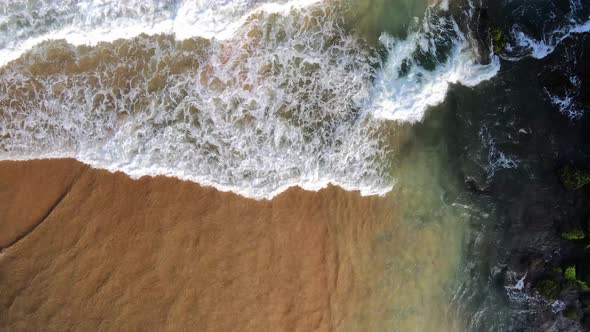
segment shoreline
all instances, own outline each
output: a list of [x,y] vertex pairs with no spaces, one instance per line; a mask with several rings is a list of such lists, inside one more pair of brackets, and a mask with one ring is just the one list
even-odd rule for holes
[[309,192],[318,192],[332,187],[336,187],[348,192],[353,192],[358,194],[363,197],[385,197],[389,195],[395,186],[395,180],[392,180],[392,184],[379,190],[362,188],[361,190],[353,185],[347,185],[339,182],[333,179],[323,180],[319,180],[317,185],[303,184],[296,181],[292,184],[286,184],[266,194],[244,194],[245,190],[240,190],[235,186],[217,185],[208,180],[201,181],[197,179],[181,175],[182,172],[177,172],[166,170],[163,168],[153,168],[150,174],[144,169],[135,170],[131,173],[109,166],[98,166],[88,162],[72,157],[58,155],[54,156],[48,155],[48,156],[19,158],[13,159],[0,159],[0,163],[6,162],[11,163],[25,163],[31,161],[66,161],[75,163],[79,163],[90,169],[98,171],[106,171],[112,174],[120,173],[133,180],[140,180],[146,177],[151,178],[163,177],[194,184],[204,188],[211,188],[221,192],[234,194],[244,198],[251,199],[258,201],[270,201],[288,191],[292,189],[297,189]]

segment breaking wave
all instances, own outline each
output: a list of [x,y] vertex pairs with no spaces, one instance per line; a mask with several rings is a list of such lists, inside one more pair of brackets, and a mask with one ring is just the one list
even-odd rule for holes
[[[261,1],[234,0],[218,2],[139,2],[125,5],[84,1],[67,3],[61,6],[43,0],[32,10],[11,1],[1,7],[0,21],[4,28],[0,39],[3,55],[9,54],[17,59],[0,67],[0,159],[21,159],[72,157],[98,168],[124,172],[133,177],[148,175],[169,175],[256,199],[271,198],[293,185],[315,191],[331,183],[367,195],[388,193],[394,184],[391,174],[393,147],[390,120],[419,121],[428,107],[442,102],[450,85],[456,83],[472,86],[495,75],[500,66],[496,56],[489,65],[477,65],[474,51],[450,14],[447,1],[429,8],[425,18],[417,20],[408,37],[400,40],[384,33],[380,39],[387,55],[382,59],[356,35],[342,28],[340,14],[333,4],[313,1],[284,1],[277,4]],[[30,47],[45,38],[66,38],[48,41]],[[137,35],[140,30],[149,32],[129,39],[117,39]],[[10,40],[11,33],[18,36],[14,42]]]
[[[520,6],[512,12],[516,22],[511,28],[511,39],[506,48],[505,58],[508,60],[516,61],[528,56],[538,59],[544,58],[553,52],[559,44],[573,35],[583,33],[590,32],[590,14],[587,9],[582,6],[581,0],[569,0],[568,7],[568,11],[555,7],[551,4],[546,4],[551,8],[545,8],[534,5],[528,6]],[[537,20],[539,16],[544,17],[545,21],[542,26],[531,22]],[[531,29],[531,27],[536,27],[536,29]]]
[[[522,5],[512,10],[515,22],[510,29],[509,39],[502,57],[510,61],[518,61],[524,58],[529,57],[536,59],[543,59],[549,56],[566,40],[576,35],[590,32],[590,8],[586,8],[580,0],[570,0],[564,4],[568,8],[561,8],[551,2],[544,6],[530,5]],[[585,112],[576,100],[582,94],[581,87],[581,82],[575,74],[571,73],[570,64],[575,61],[575,56],[566,53],[566,58],[559,65],[559,70],[569,74],[568,81],[559,91],[553,91],[549,88],[545,87],[544,91],[550,103],[554,105],[559,112],[571,120],[576,121],[582,118]],[[544,21],[541,25],[537,21],[539,17],[543,17]]]
[[380,39],[388,53],[384,68],[379,72],[375,81],[372,99],[372,111],[375,116],[386,119],[415,122],[421,120],[428,107],[437,105],[444,101],[450,85],[459,83],[466,86],[474,86],[495,76],[501,67],[497,56],[491,56],[491,63],[486,65],[478,64],[474,55],[475,50],[451,16],[443,15],[447,5],[444,1],[437,12],[433,12],[438,8],[430,8],[427,12],[426,17],[421,24],[417,21],[415,30],[404,40],[395,38],[387,34],[383,34]]
[[110,42],[115,40],[135,37],[143,33],[150,35],[163,33],[175,35],[177,39],[186,39],[198,36],[206,38],[230,39],[246,21],[249,16],[257,12],[286,14],[292,10],[307,7],[320,0],[231,0],[218,1],[200,0],[195,1],[173,0],[140,0],[122,1],[68,0],[63,1],[43,0],[25,2],[17,0],[8,0],[0,4],[0,66],[15,59],[42,41],[62,39],[73,45],[95,45],[99,42]]

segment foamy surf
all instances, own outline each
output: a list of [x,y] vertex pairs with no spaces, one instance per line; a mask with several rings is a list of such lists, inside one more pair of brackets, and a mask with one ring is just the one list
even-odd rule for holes
[[[94,48],[79,48],[63,43],[46,43],[37,47],[18,61],[3,67],[0,101],[3,105],[0,126],[0,159],[18,159],[72,157],[95,167],[124,172],[134,177],[146,175],[167,175],[193,181],[252,198],[271,198],[292,185],[315,191],[331,183],[367,195],[387,193],[394,183],[387,173],[388,164],[379,122],[361,112],[360,105],[367,99],[373,73],[372,58],[356,37],[344,34],[329,15],[310,16],[310,12],[302,11],[283,16],[260,13],[241,26],[238,34],[230,41],[192,39],[185,43],[176,41],[171,37],[143,37]],[[29,98],[21,97],[24,88]]]
[[[320,2],[320,0],[306,0],[258,1],[254,0],[220,1],[199,0],[195,1],[158,1],[154,0],[148,1],[137,0],[121,2],[111,1],[83,0],[63,2],[39,1],[30,7],[18,1],[10,1],[0,4],[0,25],[5,28],[0,37],[0,66],[19,57],[25,52],[43,41],[63,39],[74,45],[95,45],[100,42],[111,42],[115,40],[133,38],[143,33],[149,35],[162,34],[172,34],[179,40],[197,37],[224,39],[230,39],[249,17],[259,12],[274,13],[286,16],[290,11],[308,7]],[[31,26],[37,29],[27,29],[22,27]]]
[[[483,65],[477,63],[474,56],[474,51],[452,17],[438,15],[429,11],[421,26],[404,41],[385,34],[380,37],[380,41],[389,53],[383,68],[378,74],[374,84],[371,109],[375,116],[383,119],[414,122],[420,121],[429,107],[437,105],[444,101],[448,90],[451,84],[460,84],[471,87],[491,78],[496,75],[500,68],[498,56],[491,55],[491,64]],[[443,11],[447,8],[442,6]]]
[[[567,11],[562,8],[553,8],[545,15],[548,22],[540,26],[530,23],[531,11],[535,17],[537,8],[533,5],[516,8],[513,13],[518,17],[522,17],[523,22],[514,23],[510,29],[506,47],[502,54],[502,58],[509,61],[518,61],[525,58],[543,59],[554,53],[565,41],[578,35],[590,32],[590,11],[582,5],[581,0],[569,0]],[[552,91],[553,88],[544,88],[548,101],[555,106],[556,110],[572,121],[576,121],[582,118],[585,111],[577,101],[578,97],[582,94],[581,83],[575,73],[571,73],[569,68],[570,62],[569,55],[565,55],[569,59],[564,59],[559,65],[560,71],[568,73],[569,83],[565,83],[558,91]]]
[[[97,16],[82,20],[96,36],[64,38],[72,43],[50,41],[36,46],[0,70],[0,159],[74,158],[97,168],[123,172],[135,178],[147,175],[165,175],[195,182],[256,199],[271,198],[290,187],[299,186],[308,190],[319,190],[330,183],[366,195],[382,195],[392,190],[391,162],[395,147],[390,146],[391,134],[386,120],[419,121],[427,108],[443,101],[450,84],[457,83],[472,86],[495,75],[499,68],[497,57],[488,65],[477,65],[473,51],[445,6],[434,7],[405,41],[385,35],[380,38],[388,53],[383,64],[358,36],[347,33],[339,24],[338,13],[328,4],[314,5],[317,1],[305,0],[278,3],[243,1],[181,3],[176,7],[164,3],[130,12],[122,9],[114,22],[107,21],[106,8],[83,2],[85,11]],[[95,42],[106,36],[104,26],[117,31],[113,40],[130,33],[121,22],[134,22],[129,28],[152,27],[151,32],[171,32],[177,35],[141,36],[92,47],[86,46],[89,37]],[[23,45],[72,28],[71,22],[66,26],[49,26],[57,30],[22,37]],[[141,17],[142,10],[151,13],[138,25],[128,17]],[[188,37],[209,34],[217,38]]]
[[509,45],[512,51],[518,49],[517,55],[508,57],[511,60],[519,60],[524,57],[529,56],[538,59],[544,58],[555,51],[556,47],[565,40],[575,34],[585,33],[590,32],[590,19],[580,24],[573,24],[562,27],[542,37],[542,39],[537,39],[526,34],[515,27],[512,32],[515,39],[514,45]]
[[[583,8],[581,0],[569,0],[569,10],[566,12],[557,9],[549,13],[547,19],[549,22],[548,26],[553,27],[549,30],[545,30],[545,27],[517,23],[512,26],[510,33],[510,39],[506,48],[504,56],[505,60],[517,61],[526,57],[531,57],[537,59],[542,59],[553,53],[558,46],[564,41],[574,35],[590,32],[590,16],[587,10]],[[517,17],[521,16],[524,18],[531,14],[528,12],[536,10],[535,5],[517,8],[514,13]],[[538,31],[531,32],[530,26],[535,27]]]

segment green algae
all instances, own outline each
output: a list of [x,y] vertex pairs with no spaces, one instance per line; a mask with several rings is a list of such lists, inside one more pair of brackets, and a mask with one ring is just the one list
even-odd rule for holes
[[577,283],[581,290],[587,291],[590,290],[590,288],[586,282],[579,280],[577,280]]
[[585,238],[585,236],[584,232],[580,229],[574,229],[574,230],[567,232],[565,232],[561,234],[561,238],[565,240],[580,240]]
[[560,286],[558,282],[552,279],[544,279],[537,283],[536,288],[537,292],[546,298],[554,300],[558,298],[561,291]]
[[560,170],[559,174],[561,181],[566,189],[571,190],[578,190],[585,186],[586,184],[590,183],[590,172],[586,169],[578,168],[571,165],[567,165]]
[[498,28],[496,28],[491,31],[493,49],[495,53],[499,53],[505,49],[507,42],[505,36],[502,30]]
[[578,318],[578,316],[577,311],[575,307],[567,307],[563,312],[564,317],[565,317],[572,320],[577,320]]
[[[566,283],[562,282],[560,277],[555,275],[547,277],[537,282],[534,288],[539,294],[546,298],[550,300],[557,300],[559,297],[561,292],[564,288],[577,287],[581,290],[586,291],[590,290],[590,286],[586,282],[577,279],[576,265],[572,265],[567,267],[563,273],[563,278],[568,282]],[[557,270],[561,273],[561,269],[555,269],[554,271],[557,272]]]
[[575,265],[573,265],[568,267],[567,267],[564,273],[564,278],[569,281],[577,281],[576,273],[576,269]]

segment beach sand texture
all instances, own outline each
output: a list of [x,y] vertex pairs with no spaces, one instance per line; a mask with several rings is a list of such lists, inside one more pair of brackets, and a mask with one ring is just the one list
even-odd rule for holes
[[[439,324],[445,320],[443,310],[435,304],[453,264],[436,257],[448,254],[438,228],[423,227],[409,236],[402,223],[396,222],[396,207],[388,197],[365,197],[333,186],[315,193],[293,188],[270,200],[254,200],[166,177],[149,177],[133,180],[123,174],[93,169],[74,160],[0,161],[0,225],[3,250],[0,259],[0,330],[164,330],[249,331],[380,330],[393,318],[398,326]],[[391,253],[401,249],[394,279],[388,271]],[[419,266],[426,274],[422,279],[404,272],[404,263],[409,266]],[[410,310],[404,317],[393,315],[392,307],[403,305]],[[420,306],[412,314],[412,304]]]

